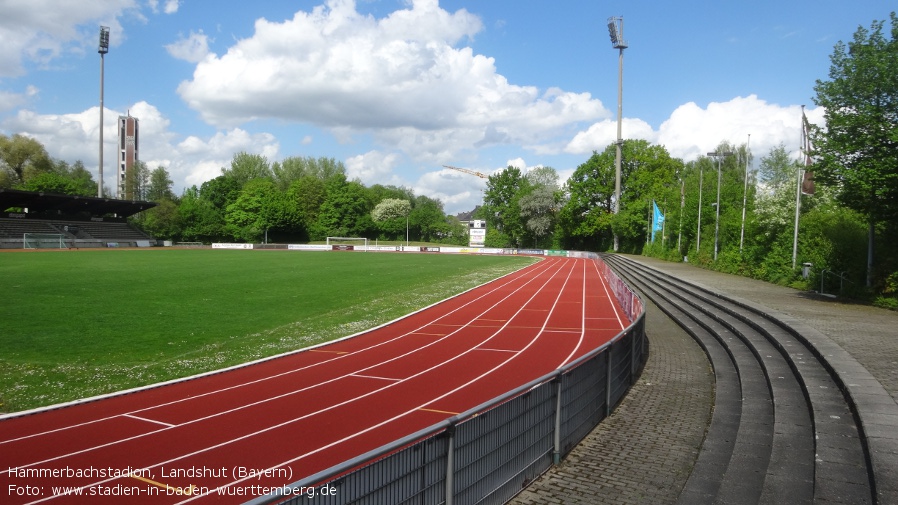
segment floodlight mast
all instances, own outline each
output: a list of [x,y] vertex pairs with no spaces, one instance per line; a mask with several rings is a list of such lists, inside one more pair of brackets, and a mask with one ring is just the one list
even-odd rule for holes
[[104,112],[104,58],[109,49],[109,27],[105,26],[100,27],[98,54],[100,54],[100,86],[99,119],[99,166],[98,173],[99,177],[98,184],[98,197],[104,197],[103,182],[103,127],[104,120],[103,116]]
[[[617,123],[617,132],[615,166],[615,195],[613,213],[617,215],[620,209],[621,175],[622,142],[622,84],[623,62],[623,52],[628,46],[624,40],[623,35],[623,17],[609,17],[608,24],[609,34],[613,48],[619,50],[618,100]],[[619,236],[615,231],[613,242],[613,249],[615,253],[619,250]]]

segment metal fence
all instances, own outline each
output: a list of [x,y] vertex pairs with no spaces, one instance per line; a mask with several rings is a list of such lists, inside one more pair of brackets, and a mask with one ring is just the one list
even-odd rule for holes
[[600,422],[608,416],[635,381],[647,357],[642,301],[593,253],[576,253],[594,260],[613,287],[614,293],[633,323],[608,343],[564,367],[456,416],[363,455],[281,488],[281,492],[249,501],[253,505],[274,503],[335,505],[357,503],[427,505],[504,504],[554,464],[558,463]]

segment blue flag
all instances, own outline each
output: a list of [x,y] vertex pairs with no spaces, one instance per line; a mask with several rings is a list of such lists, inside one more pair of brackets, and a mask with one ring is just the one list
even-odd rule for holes
[[663,225],[664,221],[664,216],[661,212],[654,200],[652,203],[653,207],[653,213],[652,236],[652,242],[654,242],[655,233],[662,230]]

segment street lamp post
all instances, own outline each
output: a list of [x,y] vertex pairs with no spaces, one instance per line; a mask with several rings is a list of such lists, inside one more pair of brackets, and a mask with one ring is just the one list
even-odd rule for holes
[[733,155],[733,152],[719,152],[714,152],[708,153],[708,156],[716,157],[718,162],[717,200],[715,204],[716,210],[715,229],[714,260],[716,261],[718,256],[719,234],[720,197],[721,177],[721,166],[722,158]]
[[[624,49],[628,47],[623,38],[623,17],[611,17],[608,21],[608,26],[612,47],[619,50],[618,102],[617,117],[617,133],[615,167],[615,197],[613,211],[615,215],[619,213],[620,207],[621,175],[622,142],[622,87],[623,55]],[[614,236],[613,250],[617,252],[619,248],[619,237],[615,231]]]
[[103,182],[103,131],[104,121],[103,117],[104,111],[104,67],[105,55],[109,49],[109,27],[101,26],[100,28],[98,53],[100,54],[100,86],[99,119],[99,168],[98,173],[99,177],[98,184],[98,197],[104,197]]
[[677,246],[678,255],[682,261],[683,252],[681,246],[684,207],[685,205],[685,180],[679,175],[681,188],[680,187],[681,204],[680,208],[679,225],[678,237]]

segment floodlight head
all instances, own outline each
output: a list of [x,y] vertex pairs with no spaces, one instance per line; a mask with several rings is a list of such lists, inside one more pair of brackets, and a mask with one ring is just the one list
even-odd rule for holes
[[623,39],[623,17],[611,17],[608,21],[608,28],[612,46],[617,49],[623,49],[628,47],[626,43]]
[[98,53],[103,54],[108,53],[109,49],[109,27],[102,26],[100,27],[99,44]]

